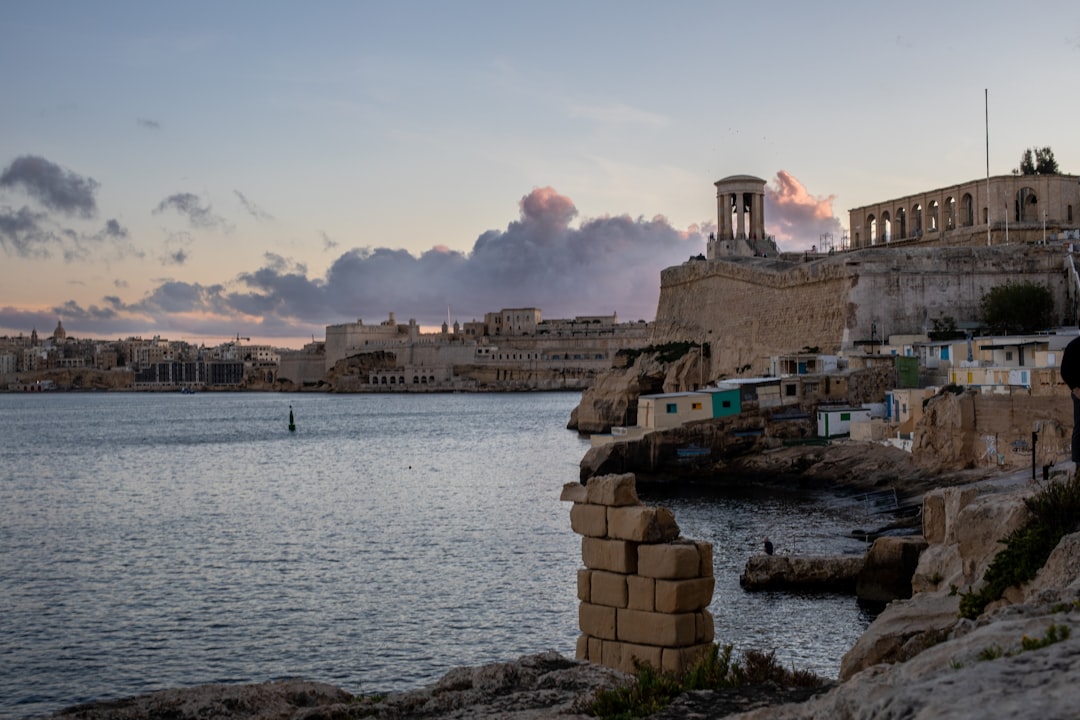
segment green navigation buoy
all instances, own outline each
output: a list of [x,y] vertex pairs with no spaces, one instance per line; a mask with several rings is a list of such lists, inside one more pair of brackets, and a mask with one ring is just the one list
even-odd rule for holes
[[295,432],[296,428],[292,406],[290,404],[289,417],[289,423],[288,428],[290,432]]

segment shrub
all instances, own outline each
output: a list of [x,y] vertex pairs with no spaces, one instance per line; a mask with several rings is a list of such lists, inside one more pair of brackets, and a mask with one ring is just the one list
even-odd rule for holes
[[1061,482],[1051,482],[1038,493],[1024,501],[1030,513],[1027,521],[1001,541],[1006,545],[994,558],[986,572],[982,589],[962,595],[960,602],[960,616],[975,620],[989,604],[999,599],[1008,587],[1021,584],[1033,578],[1062,538],[1080,527],[1080,472]]
[[668,705],[679,695],[685,692],[700,690],[716,690],[769,683],[789,687],[813,688],[822,686],[825,682],[812,672],[787,670],[776,661],[775,652],[746,651],[741,662],[733,659],[732,645],[721,647],[714,643],[701,659],[681,674],[660,673],[649,665],[635,663],[636,679],[629,685],[616,688],[599,690],[587,710],[592,715],[610,720],[620,720],[651,715]]

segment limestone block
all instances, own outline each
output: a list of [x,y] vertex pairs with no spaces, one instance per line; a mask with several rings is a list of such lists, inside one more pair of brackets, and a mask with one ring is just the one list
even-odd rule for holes
[[591,577],[592,571],[585,569],[579,569],[577,575],[577,595],[579,600],[585,602],[589,602],[591,595]]
[[624,609],[618,609],[616,617],[617,629],[617,639],[624,642],[669,647],[681,647],[695,644],[697,630],[697,619],[695,613],[672,614]]
[[655,608],[655,579],[643,577],[638,575],[628,575],[627,579],[628,591],[628,599],[627,608],[652,612]]
[[568,501],[576,503],[585,503],[587,496],[587,490],[585,486],[579,482],[565,483],[560,494],[560,501]]
[[590,661],[596,663],[602,663],[602,648],[605,641],[599,638],[590,637],[588,641],[588,656]]
[[713,577],[714,573],[713,566],[713,547],[711,543],[703,541],[694,541],[698,549],[700,557],[700,568],[699,573],[700,577]]
[[584,536],[602,538],[608,536],[607,514],[608,510],[606,506],[574,503],[570,511],[571,528],[576,533]]
[[711,601],[715,582],[713,577],[682,580],[656,580],[655,595],[655,608],[656,612],[673,613],[694,612],[707,607]]
[[607,517],[606,529],[608,538],[653,543],[670,541],[679,537],[679,528],[671,511],[667,508],[638,505],[637,506],[606,507]]
[[910,598],[912,594],[912,578],[917,567],[921,552],[926,549],[927,543],[920,537],[901,537],[885,536],[876,539],[867,554],[862,568],[856,580],[856,594],[859,599],[883,603],[898,599]]
[[960,553],[965,583],[978,585],[991,561],[1004,546],[1000,541],[1026,521],[1029,513],[1022,500],[1029,493],[1001,493],[978,498],[959,512],[956,525],[957,542]]
[[635,660],[641,663],[647,664],[658,670],[661,668],[663,648],[653,646],[611,641],[603,641],[603,655],[602,664],[631,674],[636,671]]
[[923,499],[922,514],[922,528],[923,536],[929,544],[940,544],[944,542],[945,536],[945,500],[942,488],[927,493]]
[[587,503],[611,506],[620,506],[639,505],[640,501],[636,493],[636,479],[634,473],[615,474],[590,478],[587,483]]
[[582,537],[582,554],[583,562],[586,568],[629,574],[637,572],[637,543],[619,540],[610,540],[588,537]]
[[712,642],[680,648],[664,648],[662,654],[661,671],[671,673],[680,673],[686,670],[703,657],[711,650]]
[[591,596],[589,600],[592,604],[618,608],[623,608],[627,607],[628,594],[627,575],[603,571],[594,571],[591,578]]
[[661,544],[643,544],[638,547],[637,558],[637,574],[647,577],[669,579],[681,579],[698,577],[701,566],[700,554],[696,544],[688,542]]
[[964,585],[963,571],[958,546],[954,544],[945,545],[931,545],[919,556],[919,562],[911,581],[913,593],[928,592],[949,589],[953,584],[959,588]]
[[590,638],[586,635],[582,634],[577,637],[575,658],[579,660],[589,660],[588,647]]
[[715,625],[713,616],[709,610],[703,610],[695,614],[696,632],[696,642],[710,643],[714,641],[715,637]]
[[582,602],[579,606],[579,628],[582,633],[594,637],[612,640],[616,639],[616,609]]
[[956,520],[960,511],[975,499],[977,492],[976,488],[965,487],[961,488],[940,488],[926,494],[923,504],[923,535],[929,544],[948,544],[956,542],[955,532]]

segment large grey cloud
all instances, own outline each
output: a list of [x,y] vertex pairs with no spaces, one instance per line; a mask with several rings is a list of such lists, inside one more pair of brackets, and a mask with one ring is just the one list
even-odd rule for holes
[[[379,322],[392,312],[402,321],[412,317],[423,325],[437,325],[445,319],[448,305],[454,320],[482,319],[483,313],[509,307],[540,307],[545,318],[617,312],[622,320],[652,319],[658,302],[660,270],[702,253],[712,222],[685,230],[676,229],[663,217],[610,216],[578,220],[578,212],[571,199],[550,188],[537,188],[520,199],[517,218],[502,229],[480,233],[468,253],[437,245],[418,255],[399,249],[360,246],[341,253],[322,276],[313,276],[306,266],[268,252],[259,267],[216,285],[163,280],[145,297],[130,303],[115,297],[86,308],[72,302],[54,308],[72,334],[113,335],[117,327],[126,327],[128,333],[159,333],[176,339],[236,335],[289,338],[322,337],[325,325],[352,321]],[[812,197],[791,175],[781,172],[775,186],[767,191],[767,227],[788,243],[815,243],[822,228],[832,228],[831,199]],[[173,196],[158,207],[186,212],[211,211],[194,196]],[[25,327],[12,324],[17,311],[0,308],[0,327]],[[331,247],[324,232],[319,235],[322,246]]]
[[25,155],[17,158],[0,174],[0,189],[20,188],[47,209],[86,218],[93,217],[97,210],[95,195],[99,184],[91,178],[81,176],[39,156]]
[[73,218],[84,221],[97,216],[96,192],[99,184],[91,178],[81,176],[39,156],[26,155],[14,159],[0,175],[0,189],[7,193],[22,191],[37,207],[25,205],[17,209],[6,205],[0,206],[0,248],[6,253],[25,258],[49,258],[58,250],[66,262],[91,259],[100,248],[107,246],[114,257],[142,256],[129,239],[127,230],[115,219],[108,219],[98,230],[88,227],[89,223],[81,222],[81,228],[71,227],[67,221]]

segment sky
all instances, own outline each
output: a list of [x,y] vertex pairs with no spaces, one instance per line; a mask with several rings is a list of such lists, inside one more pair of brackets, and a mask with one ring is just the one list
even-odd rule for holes
[[1025,148],[1050,145],[1063,173],[1080,174],[1080,2],[786,2],[486,1],[158,2],[11,0],[0,5],[0,334],[51,333],[61,319],[69,336],[114,339],[133,335],[211,344],[236,336],[290,348],[324,337],[327,324],[415,319],[424,327],[476,319],[501,308],[540,307],[546,319],[617,312],[621,320],[653,319],[661,270],[702,252],[716,221],[715,180],[743,173],[766,179],[766,229],[786,251],[842,240],[850,208],[986,176],[1011,173]]

